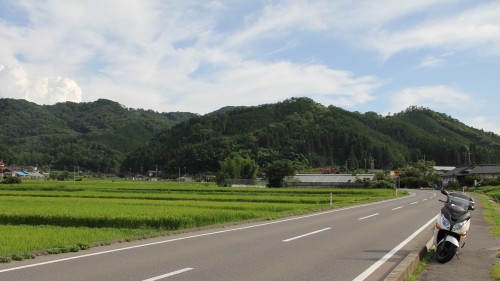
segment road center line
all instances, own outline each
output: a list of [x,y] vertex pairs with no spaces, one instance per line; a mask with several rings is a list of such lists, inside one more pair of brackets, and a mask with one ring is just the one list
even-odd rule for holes
[[162,275],[158,276],[143,280],[144,281],[154,281],[159,280],[175,275],[186,272],[193,269],[194,268],[186,268],[179,270]]
[[405,206],[401,206],[397,207],[390,210],[395,210],[403,208]]
[[355,281],[360,281],[364,280],[368,277],[393,256],[393,255],[407,244],[430,225],[432,223],[436,220],[437,216],[435,216],[425,224],[422,226],[407,238],[389,252],[371,266],[358,276],[352,280]]
[[374,214],[364,217],[358,219],[358,220],[362,220],[372,217],[379,215],[379,213],[375,213],[377,214]]
[[329,228],[326,228],[319,230],[308,233],[298,236],[284,240],[283,241],[283,242],[287,242],[301,238],[311,235],[315,234],[331,229],[331,227],[327,227]]
[[412,205],[419,203],[417,202],[411,202],[413,203],[409,203]]

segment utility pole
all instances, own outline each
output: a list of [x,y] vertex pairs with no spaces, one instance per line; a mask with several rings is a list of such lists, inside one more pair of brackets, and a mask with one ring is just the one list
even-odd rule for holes
[[4,175],[3,174],[4,168],[5,166],[3,160],[0,160],[0,169],[1,177],[2,179]]

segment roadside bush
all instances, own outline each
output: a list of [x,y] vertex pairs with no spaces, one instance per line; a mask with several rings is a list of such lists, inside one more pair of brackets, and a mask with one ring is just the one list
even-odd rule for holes
[[459,186],[458,182],[454,181],[449,181],[446,187],[446,189],[454,190],[452,189],[459,189],[460,186]]
[[496,177],[498,178],[484,179],[483,180],[481,184],[483,186],[496,186],[500,185],[500,178]]
[[4,177],[3,181],[0,183],[5,184],[20,184],[21,182],[21,178],[17,177]]
[[414,189],[424,187],[429,187],[429,183],[427,181],[414,177],[404,177],[406,178],[401,178],[400,187],[403,188],[407,188]]
[[395,188],[395,184],[393,181],[387,180],[376,180],[370,182],[368,187],[370,188],[383,189],[393,189]]
[[36,256],[31,253],[22,253],[18,254],[13,254],[11,258],[13,259],[11,260],[20,261],[30,259],[34,259],[35,257]]

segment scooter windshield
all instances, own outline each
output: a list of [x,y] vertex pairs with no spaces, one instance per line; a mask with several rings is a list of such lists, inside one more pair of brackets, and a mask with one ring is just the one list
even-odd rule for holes
[[456,193],[451,193],[449,196],[449,202],[453,204],[457,205],[463,208],[465,209],[463,210],[468,210],[469,208],[469,206],[473,206],[475,204],[474,203],[469,196]]

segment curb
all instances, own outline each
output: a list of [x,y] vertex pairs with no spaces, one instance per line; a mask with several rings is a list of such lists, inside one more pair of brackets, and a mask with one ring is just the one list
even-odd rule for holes
[[421,259],[432,249],[434,248],[432,236],[426,244],[420,251],[416,252],[412,252],[406,256],[406,258],[396,266],[396,267],[383,281],[403,281],[407,278],[413,273]]

